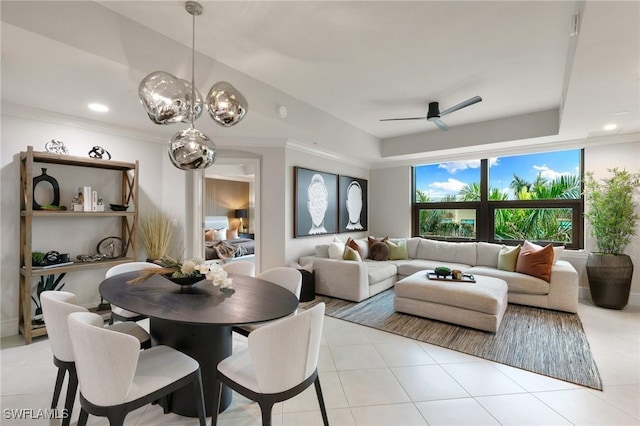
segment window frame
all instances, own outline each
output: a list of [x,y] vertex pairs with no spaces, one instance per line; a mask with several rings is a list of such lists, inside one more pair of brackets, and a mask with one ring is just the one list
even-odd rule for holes
[[494,234],[495,228],[495,211],[502,209],[566,208],[571,210],[572,224],[572,231],[571,242],[563,243],[567,249],[584,249],[584,198],[583,194],[584,184],[582,180],[584,175],[584,149],[580,149],[580,197],[575,199],[520,200],[488,200],[489,162],[487,158],[481,159],[480,176],[480,201],[465,201],[445,202],[441,201],[422,203],[416,202],[416,175],[415,170],[417,166],[412,166],[412,196],[411,219],[412,235],[419,236],[419,210],[431,209],[448,210],[467,209],[476,211],[476,239],[452,237],[437,237],[431,236],[427,238],[451,241],[479,241],[511,245],[522,244],[524,240],[506,240],[496,239]]

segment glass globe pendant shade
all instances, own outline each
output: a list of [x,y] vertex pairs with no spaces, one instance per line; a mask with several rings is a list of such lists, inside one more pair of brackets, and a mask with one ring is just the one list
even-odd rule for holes
[[234,86],[227,82],[222,81],[214,84],[207,95],[206,102],[207,109],[210,115],[215,122],[224,127],[230,127],[240,122],[245,115],[248,109],[248,103],[244,97]]
[[[186,100],[188,108],[187,115],[181,120],[187,123],[191,123],[200,117],[203,111],[204,105],[203,97],[201,93],[196,89],[192,89],[192,83],[186,80],[181,80],[184,85],[185,85],[187,93],[186,96]],[[192,92],[193,93],[195,102],[193,108],[193,118],[191,112]]]
[[189,170],[204,169],[212,165],[215,161],[217,153],[215,145],[211,139],[198,130],[193,128],[189,128],[178,132],[172,137],[169,143],[169,157],[173,165],[178,168],[184,170]]
[[141,101],[150,119],[156,124],[168,124],[182,121],[189,116],[190,110],[190,92],[184,81],[168,73],[161,71],[156,71],[146,76],[141,82],[139,86],[138,93]]

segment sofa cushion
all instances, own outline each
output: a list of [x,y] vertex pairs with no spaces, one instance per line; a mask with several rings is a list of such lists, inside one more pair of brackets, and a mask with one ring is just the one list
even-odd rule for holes
[[360,255],[358,251],[347,245],[345,245],[345,249],[343,255],[343,259],[345,260],[362,262],[362,258]]
[[478,266],[488,266],[496,268],[498,267],[498,257],[500,250],[503,245],[499,244],[483,242],[477,242],[477,259],[475,265]]
[[345,245],[356,251],[359,255],[360,259],[363,260],[366,258],[364,254],[364,252],[358,243],[350,237],[349,237]]
[[329,244],[319,244],[315,246],[315,252],[318,257],[323,258],[329,258],[329,253],[328,248],[329,250]]
[[421,237],[414,237],[407,239],[407,249],[408,257],[413,259],[417,258],[417,249],[419,244],[422,239]]
[[516,272],[510,272],[488,267],[476,266],[464,271],[467,273],[475,275],[487,276],[501,279],[508,283],[509,293],[520,293],[545,295],[549,293],[550,286],[549,283],[544,280],[528,275],[523,274]]
[[396,242],[388,241],[385,243],[389,246],[390,252],[389,260],[399,260],[408,259],[408,255],[407,251],[406,240],[400,240]]
[[401,276],[408,276],[420,271],[432,270],[436,267],[441,266],[445,266],[451,269],[458,269],[464,271],[470,268],[470,265],[457,263],[437,261],[422,259],[412,259],[412,260],[398,263],[398,274]]
[[342,259],[343,257],[344,250],[345,244],[336,237],[335,237],[332,243],[329,244],[328,253],[330,258],[335,259]]
[[367,260],[365,263],[367,268],[367,273],[369,286],[397,275],[397,269],[396,265],[390,262],[379,262],[371,260]]
[[533,276],[549,282],[550,280],[554,257],[553,246],[549,244],[543,248],[539,249],[536,248],[527,241],[525,241],[518,257],[516,268],[516,272]]
[[521,248],[519,244],[515,247],[503,246],[500,250],[498,257],[498,269],[513,272],[515,272],[518,259]]
[[370,256],[372,260],[381,261],[385,261],[389,260],[390,253],[390,249],[386,243],[387,242],[375,242],[369,247]]
[[475,265],[477,260],[476,251],[477,243],[457,242],[448,242],[425,239],[422,239],[418,246],[416,258],[421,259],[440,261],[448,263],[458,263],[470,265]]

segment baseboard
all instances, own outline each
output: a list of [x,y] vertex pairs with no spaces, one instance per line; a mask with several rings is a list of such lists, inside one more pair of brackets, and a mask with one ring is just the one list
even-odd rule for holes
[[[590,291],[589,288],[583,287],[579,287],[579,299],[591,301]],[[640,306],[640,293],[635,293],[631,292],[629,298],[628,305],[639,306]]]
[[14,319],[2,320],[0,323],[0,338],[8,337],[10,336],[17,335],[19,330],[18,325],[18,318]]

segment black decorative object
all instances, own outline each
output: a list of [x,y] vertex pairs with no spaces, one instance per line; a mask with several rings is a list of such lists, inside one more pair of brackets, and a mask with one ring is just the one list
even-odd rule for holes
[[127,245],[123,239],[115,236],[103,238],[97,245],[97,250],[98,254],[105,256],[109,258],[118,258],[126,255],[127,249]]
[[46,143],[45,148],[47,152],[50,152],[58,154],[68,154],[68,150],[63,141],[54,139],[52,139],[52,140]]
[[164,275],[164,277],[168,279],[170,281],[181,286],[192,286],[196,284],[197,282],[201,281],[206,278],[205,277],[204,275],[190,276],[176,278],[172,277],[169,273],[169,275]]
[[103,159],[106,154],[107,158],[107,160],[111,160],[111,156],[109,152],[105,149],[100,146],[94,146],[89,152],[88,154],[90,158],[101,159]]
[[58,181],[54,178],[46,173],[47,169],[42,167],[42,174],[38,176],[33,178],[33,204],[32,208],[35,210],[42,210],[42,205],[37,202],[35,195],[37,183],[46,182],[52,186],[53,190],[53,198],[52,202],[44,205],[59,206],[60,200],[60,191]]
[[128,209],[128,205],[110,204],[110,206],[111,210],[116,211],[125,211]]

